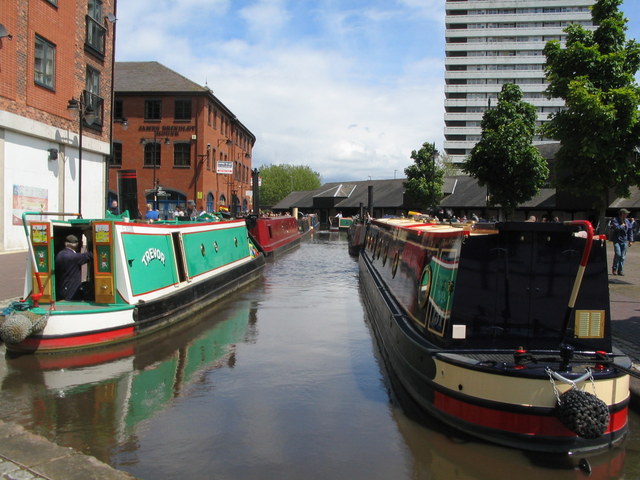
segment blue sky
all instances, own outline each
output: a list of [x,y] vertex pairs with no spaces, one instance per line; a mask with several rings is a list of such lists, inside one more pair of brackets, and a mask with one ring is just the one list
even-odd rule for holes
[[[411,164],[410,153],[426,142],[434,142],[442,152],[444,129],[444,0],[137,0],[118,2],[116,60],[121,61],[157,61],[201,85],[208,85],[221,100],[257,138],[253,158],[254,166],[285,163],[308,166],[320,173],[323,181],[386,179],[404,176],[404,168]],[[621,8],[629,22],[628,38],[640,39],[640,0],[625,0]]]

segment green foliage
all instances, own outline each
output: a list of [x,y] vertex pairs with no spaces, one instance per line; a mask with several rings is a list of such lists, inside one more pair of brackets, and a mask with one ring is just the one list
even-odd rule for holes
[[435,147],[435,143],[424,143],[419,151],[411,151],[411,157],[415,162],[404,170],[407,180],[404,184],[405,190],[405,202],[408,208],[425,211],[430,207],[435,207],[442,196],[442,186],[444,182],[444,168],[435,161],[438,153]]
[[261,166],[260,170],[261,184],[259,195],[260,205],[269,207],[274,205],[294,191],[302,191],[318,189],[321,185],[321,178],[319,173],[314,171],[308,166],[299,166],[286,164]]
[[544,185],[549,173],[546,161],[532,144],[536,126],[536,108],[522,100],[522,90],[514,84],[504,84],[498,96],[498,105],[494,108],[486,111],[481,124],[482,136],[463,165],[463,171],[476,178],[481,186],[487,185],[490,196],[490,202],[495,205],[499,204],[504,210],[508,218],[518,205],[534,197]]
[[635,40],[625,41],[626,21],[619,9],[622,0],[600,0],[592,7],[592,18],[597,27],[593,33],[579,25],[572,25],[564,29],[568,36],[565,49],[556,41],[548,42],[544,51],[547,59],[545,64],[549,96],[563,98],[568,108],[553,115],[543,131],[545,135],[561,142],[561,147],[555,158],[557,187],[578,195],[596,195],[601,213],[607,207],[609,190],[620,196],[629,196],[629,187],[640,183],[640,162],[634,152],[640,133],[638,110],[640,102],[640,91],[634,77],[640,66],[640,46]]

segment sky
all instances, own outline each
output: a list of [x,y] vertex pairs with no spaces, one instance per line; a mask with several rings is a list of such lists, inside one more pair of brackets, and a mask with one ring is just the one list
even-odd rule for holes
[[[444,0],[119,0],[117,14],[116,61],[156,61],[212,91],[257,138],[253,153],[253,167],[283,164],[308,166],[319,173],[323,182],[401,178],[411,162],[411,151],[420,149],[424,142],[434,143],[442,153],[444,137]],[[629,20],[627,38],[640,39],[640,0],[624,0],[621,9]]]

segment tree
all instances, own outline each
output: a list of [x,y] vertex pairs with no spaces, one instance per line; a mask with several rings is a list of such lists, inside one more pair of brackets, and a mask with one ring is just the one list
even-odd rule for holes
[[436,163],[436,159],[438,152],[435,147],[435,143],[423,143],[422,147],[419,151],[412,150],[411,157],[415,162],[403,170],[408,179],[404,183],[406,198],[406,203],[409,208],[420,210],[425,210],[436,205],[442,196],[442,186],[444,182],[444,169]]
[[592,6],[592,19],[597,28],[593,32],[574,24],[565,29],[567,36],[565,49],[556,41],[549,41],[543,50],[546,57],[545,71],[549,84],[547,91],[550,96],[562,98],[567,108],[552,115],[550,121],[543,128],[544,134],[561,142],[561,146],[555,157],[555,180],[556,186],[576,195],[594,195],[597,199],[594,205],[603,219],[609,200],[609,192],[613,191],[618,196],[629,197],[629,187],[640,183],[640,161],[634,153],[640,134],[638,111],[640,96],[634,77],[640,65],[640,46],[635,40],[625,41],[626,20],[618,9],[623,0],[599,0]]
[[259,199],[261,206],[273,206],[292,192],[295,191],[314,190],[321,186],[321,178],[319,173],[314,171],[308,166],[300,166],[284,164],[278,165],[268,165],[260,167],[260,176],[262,180],[259,195]]
[[498,104],[495,108],[486,110],[481,123],[482,131],[481,138],[463,164],[463,171],[476,178],[481,186],[487,186],[491,205],[501,205],[507,219],[518,205],[534,197],[547,180],[549,173],[546,161],[532,144],[536,129],[536,108],[522,100],[523,95],[520,88],[513,84],[504,84],[498,96]]

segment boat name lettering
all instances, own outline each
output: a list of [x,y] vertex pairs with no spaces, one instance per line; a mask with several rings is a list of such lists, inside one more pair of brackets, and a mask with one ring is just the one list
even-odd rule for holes
[[152,260],[157,259],[164,265],[165,263],[165,257],[164,253],[160,250],[156,248],[149,248],[143,255],[141,260],[147,267]]

